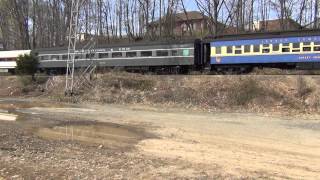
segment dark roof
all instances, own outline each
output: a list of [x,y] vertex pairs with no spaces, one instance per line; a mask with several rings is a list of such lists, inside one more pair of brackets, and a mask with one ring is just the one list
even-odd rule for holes
[[[287,19],[283,19],[283,21],[283,22],[285,26],[290,24],[295,26],[299,28],[302,28],[301,24],[300,24],[294,20],[290,18],[285,18]],[[273,20],[259,21],[259,23],[265,23],[267,25],[276,23],[277,25],[281,25],[281,21],[282,21],[281,19],[275,19]]]
[[[188,11],[187,14],[184,12],[173,14],[174,17],[176,22],[183,21],[198,20],[207,19],[209,18],[201,13],[202,12],[196,11]],[[150,25],[154,25],[159,23],[160,19],[157,20],[150,23],[148,24]],[[166,16],[163,16],[161,17],[162,21],[166,19]]]
[[209,18],[201,13],[202,12],[196,11],[190,11],[186,13],[183,13],[185,12],[175,14],[176,21],[181,21],[194,20],[198,20],[207,19]]

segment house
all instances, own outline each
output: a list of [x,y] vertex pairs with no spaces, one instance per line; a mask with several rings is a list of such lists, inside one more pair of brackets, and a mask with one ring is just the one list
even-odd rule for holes
[[281,31],[285,30],[288,31],[301,30],[303,27],[298,23],[292,19],[290,18],[286,19],[282,19],[284,20],[278,19],[262,21],[255,22],[253,26],[253,30],[258,31],[264,31],[268,32],[277,31]]
[[[174,25],[173,30],[173,34],[176,36],[191,36],[190,32],[192,32],[192,36],[198,36],[203,37],[208,35],[209,34],[209,30],[210,18],[197,11],[192,11],[185,13],[186,12],[178,13],[174,14],[173,18],[169,18],[171,19]],[[218,33],[229,34],[233,33],[237,30],[235,28],[228,26],[227,26],[220,22],[218,22]],[[153,32],[157,35],[160,35],[160,20],[152,22],[148,25],[149,31]],[[163,17],[161,18],[162,24],[162,29],[167,25],[166,21],[167,17]]]

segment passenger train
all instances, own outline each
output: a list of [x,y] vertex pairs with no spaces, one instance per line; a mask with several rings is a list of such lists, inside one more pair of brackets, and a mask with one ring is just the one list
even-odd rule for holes
[[[217,36],[200,40],[165,42],[140,43],[99,46],[89,51],[80,48],[75,53],[75,68],[87,67],[89,64],[93,64],[100,68],[122,68],[129,71],[147,72],[186,73],[193,71],[205,71],[223,73],[248,73],[255,67],[263,68],[268,67],[287,69],[320,69],[320,31],[316,30],[304,30],[300,31],[244,34],[221,36]],[[66,48],[50,48],[48,49],[38,49],[31,51],[39,58],[39,69],[47,72],[51,71],[65,73],[68,56]]]

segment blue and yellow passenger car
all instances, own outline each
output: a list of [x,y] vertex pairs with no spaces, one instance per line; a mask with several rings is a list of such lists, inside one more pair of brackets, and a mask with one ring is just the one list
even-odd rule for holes
[[312,69],[319,66],[320,58],[320,34],[318,35],[295,35],[279,37],[275,36],[267,38],[252,37],[248,39],[233,39],[229,40],[217,39],[211,42],[210,43],[211,52],[210,59],[210,63],[213,69],[220,70],[228,70],[232,71],[243,70],[247,70],[254,67],[272,67],[283,68]]

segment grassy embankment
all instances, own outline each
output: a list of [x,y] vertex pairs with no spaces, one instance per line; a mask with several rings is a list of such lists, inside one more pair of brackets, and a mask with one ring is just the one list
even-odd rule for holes
[[37,78],[37,82],[33,82],[27,77],[19,77],[9,76],[0,78],[1,87],[0,92],[0,97],[19,97],[23,96],[32,97],[41,97],[48,98],[59,101],[86,102],[122,104],[164,105],[179,107],[213,111],[218,110],[236,110],[258,112],[268,112],[278,111],[307,113],[319,111],[320,94],[319,89],[320,76],[289,76],[285,75],[275,76],[195,76],[197,75],[183,76],[176,75],[168,76],[142,75],[118,72],[111,72],[97,76],[93,82],[93,88],[82,89],[78,95],[72,98],[66,98],[63,91],[64,87],[64,76],[56,77],[47,91],[44,87],[47,78]]

